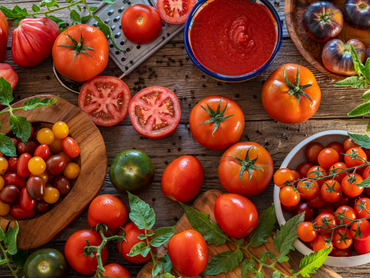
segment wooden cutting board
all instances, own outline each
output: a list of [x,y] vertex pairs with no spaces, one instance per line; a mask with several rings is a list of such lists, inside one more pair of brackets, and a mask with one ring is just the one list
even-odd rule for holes
[[[209,190],[198,197],[195,201],[192,207],[206,214],[210,214],[211,220],[215,222],[215,219],[213,211],[215,202],[217,197],[223,194],[220,190]],[[290,261],[288,262],[276,265],[277,269],[288,275],[289,275],[291,269],[298,270],[299,263],[303,255],[296,251],[289,253]],[[317,273],[309,276],[312,278],[341,278],[341,276],[324,266],[317,270]],[[220,246],[208,245],[209,259],[221,252],[233,250],[234,246],[231,244],[226,243]],[[253,254],[258,257],[261,252],[266,251],[271,251],[276,254],[275,250],[274,250],[272,237],[268,237],[269,242],[257,248],[252,249]],[[186,217],[185,213],[176,225],[175,234],[192,228]],[[241,278],[241,268],[239,267],[232,272],[215,276],[205,275],[204,278],[210,278],[214,277],[221,278]],[[140,278],[152,278],[151,274],[153,266],[153,262],[149,261],[139,273],[137,277]],[[157,252],[161,258],[167,251],[168,242],[158,248]],[[263,269],[266,278],[272,277],[272,270],[264,268]],[[181,276],[178,272],[173,270],[171,273],[177,277]],[[202,278],[199,274],[196,278]],[[248,257],[245,252],[243,256]]]

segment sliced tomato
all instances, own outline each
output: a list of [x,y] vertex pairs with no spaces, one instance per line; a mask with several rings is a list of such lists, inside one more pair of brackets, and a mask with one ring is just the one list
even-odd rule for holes
[[119,123],[127,116],[129,103],[131,98],[130,90],[124,82],[118,78],[107,76],[98,76],[85,83],[81,89],[78,101],[79,108],[97,125],[104,126],[112,126]]
[[196,4],[196,0],[158,0],[157,3],[157,9],[162,19],[167,22],[173,24],[180,24],[185,22],[190,12],[195,5]]
[[4,63],[0,63],[0,77],[2,77],[11,84],[13,91],[18,82],[18,75],[14,70],[12,66]]
[[153,139],[158,139],[166,137],[174,132],[179,123],[181,116],[181,108],[178,99],[174,93],[166,88],[158,86],[153,86],[144,89],[137,93],[132,99],[129,105],[129,114],[133,126],[137,132],[146,137]]

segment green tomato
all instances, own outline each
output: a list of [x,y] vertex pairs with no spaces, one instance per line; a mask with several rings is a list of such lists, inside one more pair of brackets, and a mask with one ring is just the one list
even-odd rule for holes
[[111,181],[117,190],[123,193],[126,193],[126,190],[134,193],[142,190],[148,187],[152,182],[154,178],[155,169],[153,164],[151,160],[148,155],[141,151],[137,150],[127,150],[122,152],[116,156],[110,168],[109,175]]
[[23,275],[27,278],[62,278],[67,277],[68,271],[68,265],[62,253],[57,250],[50,248],[38,250],[30,255],[27,259],[24,266],[23,271]]

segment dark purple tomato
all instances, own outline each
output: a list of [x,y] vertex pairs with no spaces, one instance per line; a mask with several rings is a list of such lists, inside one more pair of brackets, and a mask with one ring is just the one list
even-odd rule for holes
[[19,202],[20,196],[20,190],[14,185],[7,185],[1,190],[0,195],[0,201],[7,204],[14,204]]
[[36,202],[35,200],[30,197],[28,193],[26,188],[23,188],[21,191],[20,200],[20,204],[21,208],[25,211],[30,211],[34,209]]
[[4,180],[4,184],[7,185],[13,185],[17,186],[19,190],[22,190],[26,185],[27,180],[26,179],[21,177],[17,174],[15,173],[9,172],[5,174],[4,174],[3,178]]
[[43,198],[45,191],[45,185],[44,181],[41,177],[37,176],[32,176],[27,180],[27,184],[26,185],[27,191],[30,197],[35,200],[40,200]]
[[45,161],[49,158],[51,154],[50,153],[50,149],[48,145],[44,144],[40,145],[36,148],[36,149],[34,153],[34,156],[38,156],[42,158]]
[[364,30],[369,30],[370,28],[370,0],[346,0],[343,7],[343,16],[346,23],[350,26],[357,29]]
[[29,160],[33,157],[28,153],[25,153],[21,154],[18,160],[17,165],[17,173],[20,177],[24,177],[24,178],[29,176],[30,174],[30,172],[28,168],[28,164]]
[[8,159],[8,168],[7,172],[16,172],[16,168],[18,159],[17,157],[12,157]]
[[34,210],[28,211],[23,210],[19,204],[15,204],[15,205],[11,207],[10,213],[14,218],[19,219],[19,220],[32,218],[35,214],[35,212]]
[[349,76],[356,75],[352,58],[350,45],[352,44],[355,50],[358,55],[360,61],[363,63],[365,58],[365,53],[366,49],[363,43],[356,39],[352,39],[344,43],[338,39],[333,39],[326,43],[323,49],[322,56],[322,60],[324,65],[326,69],[332,72],[337,74]]
[[17,150],[19,154],[28,153],[31,155],[33,155],[37,147],[37,144],[33,141],[28,141],[27,143],[21,142],[19,142],[17,146]]
[[38,200],[37,202],[36,200],[35,211],[40,214],[44,214],[49,211],[52,207],[52,205],[47,203],[43,200]]
[[321,42],[326,42],[331,39],[337,36],[342,31],[343,25],[343,17],[342,13],[339,8],[332,3],[327,1],[319,1],[311,4],[307,7],[303,15],[302,20],[302,24],[304,29],[309,37],[316,41]]
[[54,187],[59,191],[60,195],[62,195],[63,196],[68,194],[71,188],[71,184],[69,179],[64,176],[60,175],[62,176],[59,176],[55,177],[53,184],[53,188]]
[[53,176],[61,174],[66,166],[67,163],[65,158],[63,156],[59,155],[55,155],[51,157],[46,161],[46,171],[48,175],[53,175]]
[[305,221],[307,221],[313,218],[314,218],[315,214],[315,210],[306,203],[299,203],[297,207],[293,212],[293,214],[294,216],[303,212],[305,212]]

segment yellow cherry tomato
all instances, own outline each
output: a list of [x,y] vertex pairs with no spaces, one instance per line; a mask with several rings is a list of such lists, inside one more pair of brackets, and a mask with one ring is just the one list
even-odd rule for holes
[[0,192],[2,190],[5,184],[5,182],[2,176],[0,176]]
[[0,174],[4,174],[7,170],[8,168],[8,162],[6,158],[2,157],[0,157]]
[[28,163],[28,170],[34,175],[40,175],[45,172],[46,168],[46,164],[44,160],[40,157],[36,156],[32,158],[31,158]]
[[2,202],[0,200],[0,216],[6,216],[10,211],[10,205]]
[[48,128],[41,128],[37,133],[37,139],[40,144],[44,144],[49,145],[53,143],[55,137],[53,131]]
[[52,152],[57,153],[61,151],[62,151],[62,139],[56,138],[55,137],[53,143],[50,144],[49,147]]
[[67,163],[69,163],[73,161],[73,159],[65,154],[63,151],[59,152],[58,155],[60,155],[64,157],[66,159]]
[[66,123],[62,121],[58,121],[53,125],[52,130],[56,138],[62,139],[68,136],[69,132],[69,128]]
[[78,164],[74,162],[71,162],[67,164],[63,172],[64,176],[71,180],[75,179],[79,176],[80,172],[80,168]]
[[[45,172],[42,173],[42,174],[36,175],[38,176],[42,178],[45,183],[46,185],[49,179],[49,175]],[[33,176],[37,176],[33,174],[32,174],[30,175]]]
[[56,188],[52,187],[46,187],[43,199],[46,203],[52,204],[56,203],[59,199],[60,193],[59,195],[59,191]]

